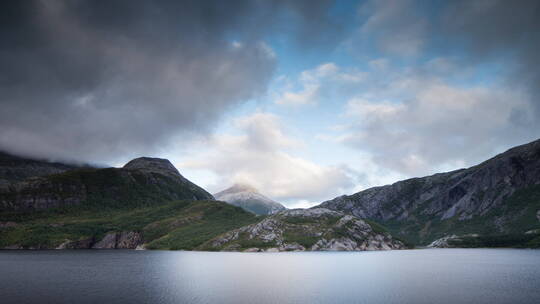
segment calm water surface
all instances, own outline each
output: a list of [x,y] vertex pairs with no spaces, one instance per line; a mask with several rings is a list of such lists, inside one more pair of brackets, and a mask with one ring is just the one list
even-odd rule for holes
[[427,249],[402,251],[362,252],[264,253],[227,253],[148,251],[24,251],[0,251],[0,303],[231,303],[462,303],[540,303],[540,250],[494,249]]

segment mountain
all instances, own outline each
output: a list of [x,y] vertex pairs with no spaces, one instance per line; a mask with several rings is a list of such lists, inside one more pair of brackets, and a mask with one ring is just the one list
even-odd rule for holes
[[323,208],[301,209],[286,210],[269,216],[259,222],[223,234],[202,245],[201,248],[208,250],[257,252],[258,251],[342,251],[365,250],[378,250],[401,249],[405,248],[404,243],[394,238],[377,225],[366,222],[353,216]]
[[78,168],[48,175],[30,177],[21,181],[17,179],[0,184],[0,211],[29,211],[75,206],[92,207],[90,206],[111,207],[144,206],[168,201],[182,199],[197,200],[212,200],[213,196],[203,189],[184,178],[167,159],[141,157],[130,161],[122,168]]
[[40,160],[31,159],[20,157],[3,152],[0,152],[0,184],[16,181],[21,181],[31,177],[41,176],[64,172],[70,170],[77,169],[78,166]]
[[104,168],[76,167],[62,164],[31,160],[9,155],[1,155],[0,168],[4,178],[0,188],[0,249],[115,249],[119,248],[180,249],[192,250],[221,233],[258,221],[257,217],[241,208],[213,200],[213,196],[181,175],[175,167],[166,159],[142,157],[131,161],[121,168]]
[[279,203],[272,200],[261,194],[254,188],[248,185],[236,184],[231,187],[213,195],[217,200],[226,202],[232,205],[238,206],[258,215],[264,215],[271,214],[287,209]]
[[[343,213],[326,209],[288,210],[262,217],[227,203],[213,200],[212,195],[183,177],[168,160],[143,157],[131,161],[121,168],[72,168],[56,164],[49,165],[59,170],[46,169],[39,172],[33,169],[25,171],[29,162],[18,160],[24,170],[20,170],[19,178],[8,180],[0,186],[0,249],[148,249],[281,251],[296,250],[375,250],[404,248],[403,242],[395,239],[380,226]],[[240,197],[240,202],[267,212],[273,212],[284,207],[266,198],[253,189],[238,185],[220,193],[227,197]],[[45,161],[39,168],[49,168]]]
[[427,245],[437,239],[453,235],[472,235],[506,238],[520,238],[527,232],[540,228],[540,139],[530,143],[513,148],[478,165],[465,169],[397,182],[391,185],[371,188],[352,195],[345,195],[323,203],[318,206],[372,220],[386,226],[395,235],[417,244]]

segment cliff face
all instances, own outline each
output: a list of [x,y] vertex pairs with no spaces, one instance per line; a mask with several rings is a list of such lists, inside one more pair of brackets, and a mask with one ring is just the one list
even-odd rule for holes
[[261,251],[341,251],[401,249],[406,247],[401,241],[395,239],[389,234],[383,231],[378,231],[368,223],[353,216],[322,208],[302,209],[287,210],[270,216],[258,223],[249,225],[226,233],[206,243],[202,248],[211,250],[256,252]]
[[426,244],[444,235],[471,233],[490,234],[521,233],[540,226],[540,221],[537,216],[540,211],[540,140],[513,148],[491,159],[471,168],[401,181],[391,185],[372,188],[347,196],[343,196],[322,203],[320,207],[341,211],[362,218],[373,219],[387,226],[395,233],[417,243]]
[[152,158],[139,158],[131,161],[122,168],[106,168],[102,169],[90,168],[82,168],[49,175],[34,177],[21,181],[7,182],[0,184],[0,211],[28,211],[82,205],[98,205],[115,207],[145,205],[171,200],[184,199],[194,200],[213,199],[212,195],[183,177],[168,160]]

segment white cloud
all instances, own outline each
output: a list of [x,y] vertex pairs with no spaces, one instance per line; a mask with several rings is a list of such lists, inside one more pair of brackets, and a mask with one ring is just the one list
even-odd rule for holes
[[[511,141],[523,142],[518,139],[532,135],[530,130],[524,130],[513,124],[511,119],[515,112],[527,113],[530,107],[523,95],[515,91],[483,87],[462,88],[450,85],[435,78],[416,78],[407,76],[403,79],[399,78],[388,84],[389,92],[397,95],[401,92],[410,99],[392,102],[384,99],[386,94],[380,92],[377,96],[381,99],[351,98],[346,106],[346,116],[354,121],[349,130],[341,139],[345,143],[372,154],[374,160],[379,166],[388,168],[409,176],[416,176],[432,173],[444,168],[449,169],[473,164],[484,159],[500,147],[506,147]],[[525,115],[525,119],[534,119],[532,117]]]
[[[351,70],[345,71],[333,63],[324,63],[313,69],[302,71],[296,81],[288,81],[285,85],[280,88],[280,92],[276,93],[275,104],[296,106],[300,105],[317,104],[323,98],[339,87],[349,85],[353,85],[361,82],[366,78],[366,73],[356,70]],[[300,89],[295,90],[294,87],[299,87]]]
[[279,201],[286,202],[298,202],[302,200],[319,202],[323,200],[332,198],[349,190],[353,187],[354,171],[344,166],[323,166],[293,155],[286,150],[301,146],[298,140],[286,136],[279,118],[273,114],[258,112],[249,116],[237,119],[234,124],[240,135],[217,135],[204,144],[207,152],[182,162],[179,166],[183,168],[209,170],[215,173],[218,177],[218,183],[214,185],[207,185],[211,191],[219,191],[235,183],[248,183],[253,185],[266,195]]
[[301,105],[312,104],[316,103],[318,96],[320,86],[317,84],[306,84],[303,89],[299,92],[284,92],[276,101],[277,104],[284,105]]

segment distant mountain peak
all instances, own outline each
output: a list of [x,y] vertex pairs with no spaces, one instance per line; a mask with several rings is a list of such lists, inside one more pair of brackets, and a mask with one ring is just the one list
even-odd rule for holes
[[266,214],[272,214],[280,211],[286,209],[282,204],[276,202],[260,193],[257,189],[250,185],[238,183],[226,189],[215,194],[214,197],[218,200],[226,202],[230,204],[244,208],[244,209],[259,215]]
[[154,172],[166,175],[172,175],[182,177],[178,170],[177,170],[169,160],[160,158],[143,157],[139,157],[132,160],[123,166],[123,168],[128,169],[132,169],[143,170],[151,172]]
[[249,184],[243,183],[236,183],[232,185],[232,186],[221,192],[220,193],[224,192],[229,193],[247,192],[260,193],[255,187]]

